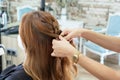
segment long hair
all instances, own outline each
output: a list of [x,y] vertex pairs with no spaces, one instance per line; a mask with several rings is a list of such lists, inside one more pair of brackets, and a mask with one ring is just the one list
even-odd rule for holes
[[55,35],[59,35],[60,33],[59,25],[57,21],[50,13],[41,11],[35,11],[33,12],[27,13],[27,14],[23,16],[20,26],[19,30],[21,39],[22,39],[23,44],[25,48],[26,56],[27,54],[26,59],[23,66],[26,73],[31,76],[33,80],[73,80],[73,75],[76,70],[73,64],[70,60],[70,59],[66,57],[64,58],[56,57],[52,57],[51,54],[53,52],[52,45],[52,40],[57,36]]

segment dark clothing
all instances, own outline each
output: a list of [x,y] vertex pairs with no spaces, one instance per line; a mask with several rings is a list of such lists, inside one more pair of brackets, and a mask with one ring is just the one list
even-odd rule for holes
[[22,65],[18,65],[18,66],[13,65],[7,68],[3,71],[2,72],[0,75],[0,80],[32,80],[32,78],[27,74],[26,73],[24,70]]

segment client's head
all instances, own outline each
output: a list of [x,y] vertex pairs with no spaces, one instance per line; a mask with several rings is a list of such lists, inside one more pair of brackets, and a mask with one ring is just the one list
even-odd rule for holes
[[[47,12],[40,11],[36,11],[34,12],[30,12],[23,16],[19,30],[21,39],[25,49],[26,54],[26,58],[23,67],[24,65],[24,69],[28,75],[30,75],[33,79],[34,80],[72,80],[72,73],[74,71],[74,67],[71,62],[68,58],[61,58],[51,57],[51,54],[53,50],[52,47],[52,40],[57,37],[60,33],[59,25],[57,21],[52,15]],[[72,71],[71,70],[72,68]]]

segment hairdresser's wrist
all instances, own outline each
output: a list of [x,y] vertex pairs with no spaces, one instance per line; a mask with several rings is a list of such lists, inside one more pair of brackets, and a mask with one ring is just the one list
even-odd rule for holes
[[90,30],[86,29],[81,29],[77,32],[79,33],[79,37],[83,37],[83,38],[85,37],[83,36],[88,34]]
[[79,59],[80,52],[76,49],[72,49],[74,50],[71,50],[71,54],[69,55],[74,63],[78,63]]
[[81,54],[79,51],[74,52],[74,55],[72,57],[72,59],[74,63],[78,63],[79,62],[79,58]]

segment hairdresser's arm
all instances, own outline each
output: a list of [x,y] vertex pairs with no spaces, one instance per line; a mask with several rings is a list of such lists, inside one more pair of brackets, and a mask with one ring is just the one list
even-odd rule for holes
[[63,57],[71,57],[72,59],[72,57],[76,52],[80,53],[78,63],[80,65],[93,75],[100,79],[101,80],[120,80],[120,73],[110,68],[95,61],[83,55],[79,52],[71,45],[66,40],[62,38],[60,38],[60,41],[56,40],[53,40],[53,48],[54,50],[52,54],[51,53],[52,56]]
[[90,30],[84,29],[77,29],[70,31],[71,30],[66,30],[62,32],[62,35],[66,34],[64,35],[68,34],[67,35],[65,38],[68,40],[75,37],[82,37],[95,43],[105,48],[118,52],[120,52],[120,38],[111,36],[108,36],[100,33],[94,32]]
[[95,61],[87,57],[82,55],[81,53],[79,56],[79,59],[78,64],[80,65],[89,72],[96,77],[101,80],[120,80],[120,72],[118,72],[110,68]]

